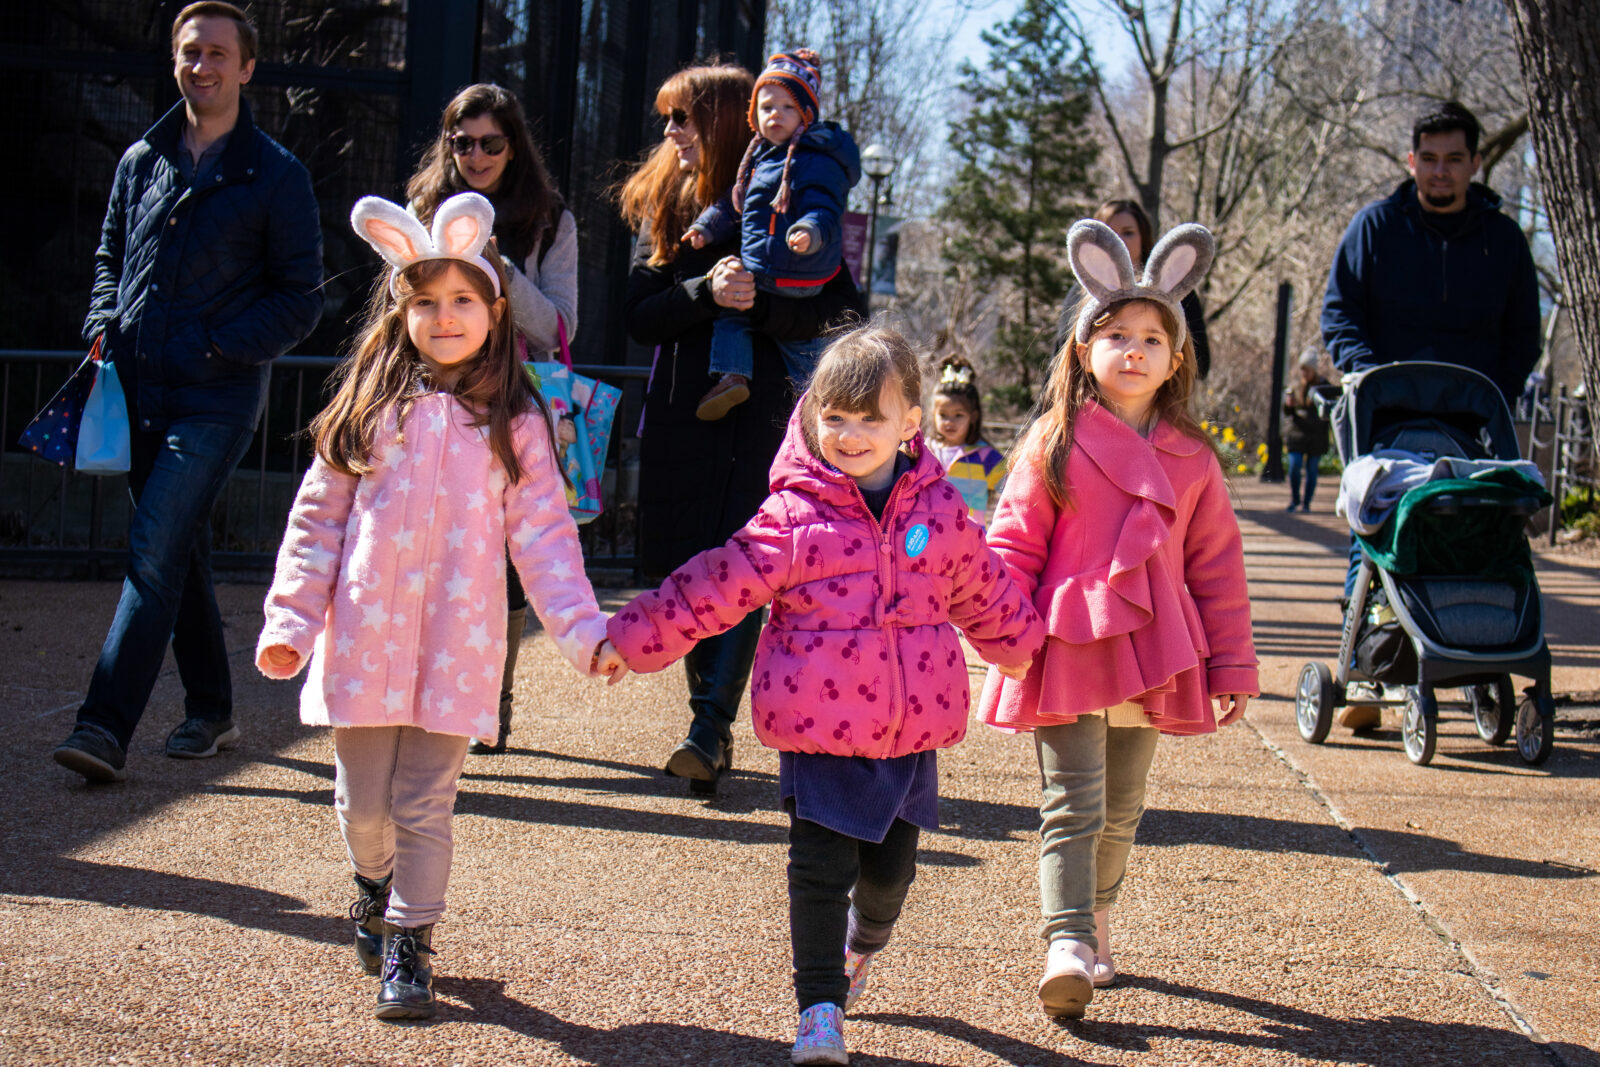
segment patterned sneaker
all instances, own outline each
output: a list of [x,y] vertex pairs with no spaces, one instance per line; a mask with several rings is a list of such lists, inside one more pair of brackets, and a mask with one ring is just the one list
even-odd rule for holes
[[819,1064],[848,1065],[849,1059],[842,1034],[843,1012],[837,1004],[820,1002],[801,1013],[798,1026],[798,1036],[791,1050],[791,1063],[799,1065]]
[[845,953],[845,973],[850,985],[844,1007],[846,1013],[851,1012],[865,990],[871,965],[876,953],[859,953],[847,947]]

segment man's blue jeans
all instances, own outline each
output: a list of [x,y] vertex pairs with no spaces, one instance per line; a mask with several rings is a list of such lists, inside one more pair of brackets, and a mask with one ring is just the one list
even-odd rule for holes
[[221,619],[213,588],[210,562],[211,514],[214,503],[254,436],[252,427],[190,419],[175,421],[160,429],[132,433],[129,484],[135,507],[129,531],[129,562],[121,597],[77,720],[107,730],[126,751],[163,665],[169,639],[185,691],[186,716],[225,721],[232,715],[231,681]]

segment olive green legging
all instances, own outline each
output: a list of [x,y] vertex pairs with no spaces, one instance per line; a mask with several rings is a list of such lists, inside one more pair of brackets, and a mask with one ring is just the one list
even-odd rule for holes
[[1145,785],[1160,733],[1152,727],[1108,726],[1104,715],[1085,715],[1068,724],[1038,728],[1034,733],[1041,778],[1041,851],[1039,872],[1043,938],[1048,942],[1067,937],[1097,948],[1093,913],[1115,903],[1144,806]]

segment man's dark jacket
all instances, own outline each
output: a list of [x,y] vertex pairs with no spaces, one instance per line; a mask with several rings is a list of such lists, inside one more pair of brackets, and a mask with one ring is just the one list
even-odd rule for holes
[[1348,372],[1397,361],[1430,360],[1468,366],[1490,377],[1509,400],[1518,396],[1540,353],[1540,316],[1537,280],[1527,241],[1516,222],[1499,211],[1501,200],[1487,185],[1471,184],[1460,229],[1447,239],[1418,201],[1415,182],[1407,180],[1389,197],[1368,205],[1356,214],[1341,240],[1329,276],[1321,321],[1324,342],[1339,369]]
[[321,313],[322,240],[318,212],[308,172],[296,158],[255,126],[247,104],[241,101],[239,119],[211,172],[197,177],[203,188],[190,188],[177,164],[187,115],[181,100],[126,152],[118,165],[96,256],[96,279],[83,333],[86,342],[104,331],[103,354],[115,362],[140,426],[157,428],[177,418],[199,418],[229,424],[254,424],[264,404],[267,364],[311,333]]

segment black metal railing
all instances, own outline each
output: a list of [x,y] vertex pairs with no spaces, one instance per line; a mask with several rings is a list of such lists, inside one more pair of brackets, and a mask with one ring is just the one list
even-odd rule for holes
[[[1540,395],[1532,406],[1532,426],[1530,436],[1530,453],[1544,446],[1550,449],[1548,460],[1550,472],[1549,487],[1552,497],[1548,534],[1550,544],[1556,544],[1562,521],[1561,515],[1564,496],[1571,490],[1584,489],[1592,496],[1600,486],[1600,472],[1597,468],[1594,433],[1585,398],[1569,396],[1564,384],[1555,393]],[[1548,434],[1548,441],[1539,439],[1541,431]]]
[[[48,462],[17,446],[16,438],[85,356],[76,350],[0,349],[0,571],[10,574],[105,576],[125,562],[132,507],[125,476],[86,476]],[[303,431],[323,401],[323,385],[338,359],[320,356],[284,356],[271,364],[267,408],[246,456],[219,497],[212,518],[214,568],[221,574],[262,577],[270,574],[293,497],[312,456]],[[612,429],[604,478],[606,511],[579,531],[590,568],[628,571],[637,580],[637,408],[625,398]],[[577,364],[574,371],[621,387],[648,379],[649,367]]]

